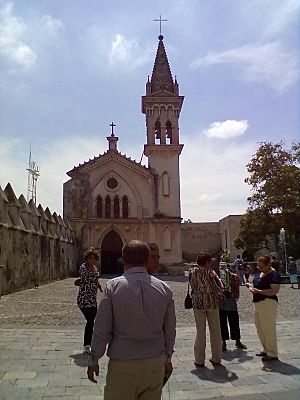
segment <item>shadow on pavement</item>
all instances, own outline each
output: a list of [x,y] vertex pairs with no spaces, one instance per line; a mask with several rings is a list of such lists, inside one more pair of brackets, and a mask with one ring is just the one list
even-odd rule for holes
[[228,350],[222,353],[222,359],[226,360],[227,361],[237,360],[240,362],[245,362],[250,360],[254,358],[253,356],[249,356],[247,353],[247,351],[244,351],[240,349],[235,349],[233,350]]
[[74,363],[79,366],[84,367],[88,367],[90,359],[88,354],[86,353],[77,353],[79,354],[75,354],[69,355],[69,357],[74,359]]
[[262,369],[263,371],[270,372],[276,372],[285,375],[300,375],[300,369],[293,365],[277,360],[278,361],[264,362]]
[[217,366],[214,366],[214,369],[209,369],[205,367],[192,370],[191,373],[195,375],[200,379],[214,382],[218,383],[222,383],[235,381],[238,377],[236,373],[228,370],[225,366],[221,365]]

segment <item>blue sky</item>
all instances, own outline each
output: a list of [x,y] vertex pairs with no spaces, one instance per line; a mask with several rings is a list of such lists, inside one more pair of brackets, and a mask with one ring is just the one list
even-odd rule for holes
[[18,195],[26,192],[27,179],[26,168],[30,139],[34,157],[42,172],[38,182],[38,200],[44,207],[49,206],[52,211],[62,212],[62,183],[67,180],[66,172],[79,163],[106,150],[110,121],[116,122],[120,151],[140,160],[145,138],[145,121],[140,109],[140,97],[144,94],[147,75],[151,75],[157,44],[158,24],[152,21],[161,15],[169,21],[163,24],[164,40],[173,75],[177,75],[181,93],[185,100],[180,120],[181,142],[185,144],[181,159],[181,182],[182,216],[197,221],[215,221],[229,214],[243,213],[246,207],[249,190],[243,179],[248,175],[245,166],[261,141],[278,141],[283,139],[288,145],[299,138],[299,19],[300,2],[296,0],[184,0],[160,1],[32,0],[0,1],[0,183],[3,188],[9,180]]

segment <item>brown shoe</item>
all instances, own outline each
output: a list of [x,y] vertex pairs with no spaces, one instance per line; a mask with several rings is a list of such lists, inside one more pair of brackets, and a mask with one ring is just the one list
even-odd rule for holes
[[196,367],[197,368],[204,368],[205,365],[203,364],[199,364],[195,362],[194,364]]

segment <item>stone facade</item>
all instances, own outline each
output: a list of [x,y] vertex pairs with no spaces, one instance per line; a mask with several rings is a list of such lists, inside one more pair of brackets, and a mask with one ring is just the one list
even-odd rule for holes
[[181,224],[179,158],[183,145],[179,143],[179,117],[184,97],[179,95],[178,82],[173,80],[163,42],[162,35],[160,37],[152,75],[146,85],[146,95],[142,97],[142,111],[146,117],[147,140],[143,151],[148,159],[148,167],[134,161],[118,151],[118,139],[113,130],[108,138],[108,151],[74,168],[67,173],[71,179],[64,184],[64,217],[70,221],[83,250],[91,246],[98,248],[101,254],[101,272],[120,272],[119,263],[122,246],[131,239],[139,239],[149,242],[155,242],[160,246],[161,264],[168,266],[181,263],[182,259],[181,236]]
[[207,251],[215,257],[220,255],[223,250],[229,250],[231,262],[235,260],[237,254],[242,254],[244,250],[238,249],[234,246],[234,240],[239,231],[241,215],[229,215],[217,222],[189,223],[182,223],[181,226],[183,256],[186,261],[195,261],[197,254],[201,251]]
[[52,214],[48,207],[44,210],[40,204],[37,208],[32,201],[27,202],[23,195],[17,199],[9,182],[3,192],[0,186],[0,265],[2,265],[2,293],[9,293],[14,291],[32,287],[36,284],[40,284],[63,278],[76,273],[77,263],[77,253],[74,241],[74,234],[72,229],[68,222],[55,213]]

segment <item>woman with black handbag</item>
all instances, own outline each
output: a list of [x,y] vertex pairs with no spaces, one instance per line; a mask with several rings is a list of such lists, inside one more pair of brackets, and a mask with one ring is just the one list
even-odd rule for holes
[[192,268],[189,272],[189,281],[191,288],[192,303],[196,325],[197,333],[194,348],[195,361],[194,363],[196,367],[204,367],[205,359],[206,337],[206,320],[207,320],[210,333],[211,350],[212,354],[210,361],[213,365],[220,365],[222,353],[222,342],[219,315],[218,303],[220,295],[223,293],[223,286],[222,282],[216,273],[210,268],[211,256],[207,253],[200,253],[197,258],[198,267]]

